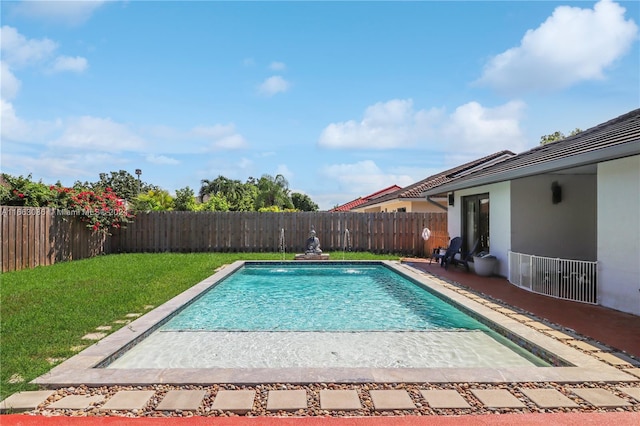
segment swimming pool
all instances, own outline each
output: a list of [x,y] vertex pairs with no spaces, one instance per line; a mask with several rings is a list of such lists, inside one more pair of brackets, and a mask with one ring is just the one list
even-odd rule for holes
[[376,367],[380,368],[487,367],[498,365],[505,367],[544,366],[548,364],[436,295],[383,265],[362,263],[324,263],[310,265],[302,263],[248,264],[205,292],[142,341],[111,363],[107,368],[205,368]]
[[[128,351],[132,352],[139,348],[177,313],[196,301],[210,289],[225,281],[244,266],[255,262],[237,261],[218,270],[210,276],[172,299],[143,315],[35,379],[32,383],[48,388],[84,385],[89,386],[172,384],[183,385],[288,383],[292,384],[323,383],[461,383],[545,382],[566,383],[589,381],[628,381],[630,376],[611,365],[533,327],[541,323],[534,319],[526,321],[501,311],[503,307],[484,297],[467,294],[462,287],[398,262],[388,261],[354,263],[383,265],[423,288],[448,301],[522,346],[540,355],[553,365],[547,368],[534,365],[511,367],[493,364],[489,367],[466,368],[446,367],[408,367],[396,366],[336,367],[328,362],[320,367],[290,366],[286,367],[253,367],[247,364],[237,367],[159,367],[144,364],[141,368],[116,368],[117,363]],[[359,332],[343,333],[350,336],[362,336],[361,341],[370,344],[361,350],[367,353],[380,353],[394,344],[376,345],[376,339],[368,339],[366,333],[391,334],[410,332]],[[281,356],[289,342],[279,340],[272,345],[258,344],[259,340],[250,340],[250,345],[273,348],[275,356]],[[272,337],[276,336],[321,335],[325,332],[266,332]],[[175,337],[182,333],[206,335],[210,333],[236,333],[231,338],[258,332],[168,332]],[[347,349],[360,350],[360,343],[347,338],[342,341]],[[232,354],[232,358],[243,360],[250,349],[241,349]],[[411,358],[413,352],[401,351],[399,360]],[[218,339],[202,338],[203,343],[212,344]],[[303,343],[322,345],[315,340],[303,339]],[[202,349],[203,354],[216,353],[210,349]],[[188,353],[191,348],[184,346],[180,350]],[[219,334],[221,347],[227,347]],[[263,262],[274,265],[282,262]],[[433,332],[434,336],[447,332]],[[385,359],[393,359],[388,353]]]
[[366,331],[416,331],[465,329],[470,330],[488,328],[449,304],[382,265],[364,264],[324,264],[315,265],[297,264],[248,264],[208,291],[162,326],[162,330],[181,331]]

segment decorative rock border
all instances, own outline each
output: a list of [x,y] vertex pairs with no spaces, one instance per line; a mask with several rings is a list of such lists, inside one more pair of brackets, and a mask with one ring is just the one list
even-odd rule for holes
[[341,416],[416,415],[445,415],[504,413],[595,412],[613,411],[640,412],[640,382],[619,384],[589,383],[561,385],[554,383],[511,383],[507,384],[455,383],[440,385],[425,383],[383,383],[344,384],[326,383],[298,385],[280,383],[251,386],[241,386],[226,384],[207,386],[178,386],[160,385],[137,387],[63,388],[53,391],[18,392],[0,403],[1,412],[28,411],[31,415],[59,416],[187,417],[192,416]]

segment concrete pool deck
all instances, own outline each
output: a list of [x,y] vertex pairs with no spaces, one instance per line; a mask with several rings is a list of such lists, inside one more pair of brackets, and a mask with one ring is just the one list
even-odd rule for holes
[[580,335],[545,322],[534,316],[468,290],[459,285],[424,272],[425,263],[382,262],[392,269],[439,293],[465,310],[496,324],[517,343],[546,355],[559,366],[551,367],[491,368],[239,368],[217,368],[197,369],[193,368],[121,369],[95,368],[109,363],[122,348],[130,347],[150,333],[159,322],[212,285],[242,267],[244,262],[239,261],[224,268],[176,297],[59,365],[32,382],[47,388],[84,385],[89,386],[174,384],[181,385],[287,383],[419,383],[423,382],[438,383],[473,382],[489,383],[512,382],[635,382],[639,378],[633,374],[636,364],[586,342]]

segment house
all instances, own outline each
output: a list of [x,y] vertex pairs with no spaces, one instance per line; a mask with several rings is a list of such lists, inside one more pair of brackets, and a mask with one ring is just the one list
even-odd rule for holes
[[494,165],[424,191],[424,197],[448,196],[450,201],[448,208],[448,229],[451,236],[461,235],[466,242],[480,239],[482,247],[496,257],[498,264],[495,271],[514,284],[532,291],[560,298],[594,303],[640,316],[640,108],[567,138],[531,149]]
[[434,212],[441,213],[447,211],[447,196],[438,196],[426,198],[422,196],[424,191],[452,181],[475,171],[502,161],[515,155],[512,151],[504,150],[467,163],[431,176],[408,186],[370,199],[363,203],[351,207],[351,211],[362,212]]
[[375,199],[389,193],[392,193],[402,188],[397,185],[392,185],[367,196],[361,197],[341,205],[333,208],[328,211],[333,212],[338,212],[351,211],[358,206],[366,203],[371,200]]

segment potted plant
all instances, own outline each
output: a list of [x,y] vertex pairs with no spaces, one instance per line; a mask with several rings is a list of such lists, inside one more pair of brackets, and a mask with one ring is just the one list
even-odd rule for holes
[[474,256],[474,269],[476,274],[482,276],[490,276],[494,273],[497,263],[497,258],[489,253],[487,252],[481,252]]

